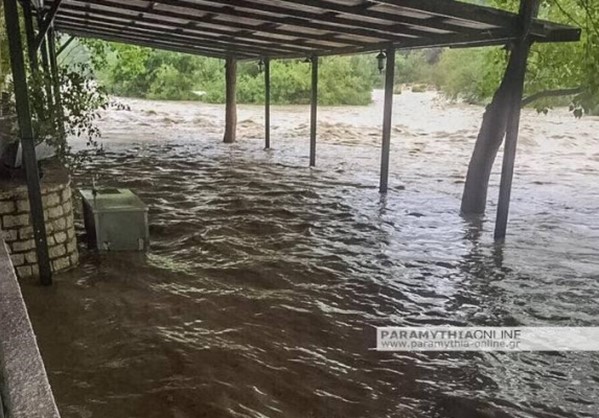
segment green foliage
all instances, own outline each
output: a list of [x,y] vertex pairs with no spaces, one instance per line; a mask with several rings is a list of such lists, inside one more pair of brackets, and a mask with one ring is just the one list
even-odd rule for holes
[[[224,62],[221,60],[118,44],[110,44],[110,49],[114,52],[109,57],[106,65],[99,68],[99,78],[106,86],[109,92],[116,95],[157,99],[180,100],[201,100],[211,103],[224,103],[225,97]],[[361,105],[370,103],[372,89],[379,78],[374,57],[370,56],[333,57],[321,58],[319,69],[319,102],[324,105],[346,104],[351,105]],[[276,104],[304,104],[310,102],[311,76],[310,65],[302,60],[272,60],[271,65],[271,101]],[[264,99],[264,75],[259,70],[257,62],[238,62],[237,99],[240,103],[262,103]]]
[[8,45],[6,33],[6,29],[3,21],[4,17],[3,3],[4,2],[0,1],[0,21],[2,21],[2,25],[0,25],[0,91],[3,91],[5,87],[7,76],[10,72],[10,65],[9,58]]
[[108,108],[108,99],[104,90],[99,87],[84,64],[78,64],[73,70],[66,68],[59,69],[58,82],[61,87],[60,108],[56,100],[56,95],[53,89],[54,85],[51,75],[40,70],[29,74],[28,81],[34,131],[39,142],[44,142],[56,149],[58,157],[66,163],[76,163],[76,158],[72,153],[66,137],[80,137],[86,139],[88,145],[95,147],[100,133],[94,121],[99,117],[98,110]]
[[442,50],[435,47],[435,49],[420,50],[403,52],[399,50],[396,54],[396,65],[395,84],[434,84],[435,74],[435,67],[439,60]]
[[[551,90],[580,87],[584,91],[575,97],[567,98],[575,115],[596,112],[599,105],[599,41],[599,2],[588,0],[548,0],[543,2],[539,17],[545,19],[575,26],[582,28],[582,42],[562,43],[538,43],[533,45],[529,59],[525,89],[525,95]],[[452,98],[460,97],[473,102],[483,101],[491,97],[500,82],[507,60],[505,52],[497,48],[482,50],[477,49],[458,51],[450,50],[443,55],[437,77],[437,85]],[[488,0],[487,4],[496,7],[517,12],[520,0]],[[553,99],[534,102],[535,107],[540,111],[545,111],[555,103],[564,104],[564,99],[558,100]]]
[[[101,135],[94,121],[99,117],[98,110],[108,107],[108,97],[104,90],[97,85],[91,66],[85,61],[59,67],[56,81],[51,74],[40,67],[33,69],[27,61],[27,81],[33,127],[37,142],[44,142],[55,149],[58,157],[72,169],[82,162],[80,156],[72,153],[66,138],[75,136],[84,138],[91,147],[97,147],[96,139]],[[0,90],[9,93],[9,114],[3,119],[2,136],[4,140],[17,140],[18,131],[13,92],[12,82],[8,82],[11,71],[8,60],[8,46],[3,24],[0,28]],[[100,59],[99,49],[94,54]],[[26,45],[24,38],[22,45]]]
[[[581,87],[583,92],[575,97],[555,98],[536,101],[534,104],[538,111],[547,111],[553,104],[568,105],[577,117],[585,113],[599,113],[599,30],[599,2],[588,0],[548,0],[543,2],[539,17],[545,19],[575,26],[582,28],[582,42],[560,43],[538,43],[533,45],[529,59],[525,91],[526,96],[549,90],[566,89]],[[452,49],[443,51],[438,60],[431,59],[431,51],[435,50],[398,54],[396,83],[419,83],[432,84],[452,99],[461,99],[471,103],[484,103],[490,99],[501,82],[507,62],[508,55],[503,47],[490,48]],[[518,11],[520,0],[496,0],[476,1],[471,2],[500,8],[514,12]]]
[[478,48],[471,49],[456,49],[448,50],[443,53],[439,62],[433,70],[434,85],[452,99],[461,99],[469,103],[479,103],[492,96],[500,81],[506,63],[504,51],[498,49]]

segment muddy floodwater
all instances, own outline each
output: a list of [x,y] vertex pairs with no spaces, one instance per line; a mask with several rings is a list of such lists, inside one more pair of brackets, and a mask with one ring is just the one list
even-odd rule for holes
[[131,111],[107,111],[101,123],[105,155],[96,158],[74,181],[88,187],[94,174],[100,185],[132,188],[150,207],[151,249],[147,255],[115,253],[101,255],[82,249],[80,268],[58,276],[52,289],[25,282],[24,292],[59,407],[64,418],[119,418],[254,417],[258,418],[501,417],[599,417],[599,353],[376,353],[374,326],[473,325],[484,326],[599,326],[599,117],[576,120],[564,109],[542,115],[526,110],[523,116],[507,241],[502,247],[492,242],[500,163],[494,169],[487,218],[471,223],[458,216],[464,176],[483,111],[480,107],[448,103],[433,93],[404,93],[395,100],[389,195],[381,197],[378,192],[382,95],[377,91],[372,106],[319,108],[317,167],[309,170],[309,109],[305,107],[273,107],[272,151],[263,150],[263,109],[259,106],[240,106],[237,144],[222,145],[223,106],[123,99]]

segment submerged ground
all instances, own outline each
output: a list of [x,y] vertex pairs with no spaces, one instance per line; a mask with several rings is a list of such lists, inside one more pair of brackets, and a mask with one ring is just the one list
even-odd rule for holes
[[124,100],[132,111],[109,111],[102,122],[105,151],[76,181],[86,187],[96,174],[101,185],[133,188],[150,206],[152,248],[147,256],[82,253],[81,268],[58,277],[53,289],[24,284],[25,296],[63,418],[197,417],[595,417],[599,408],[599,355],[595,353],[378,353],[370,350],[374,345],[374,325],[599,325],[599,117],[576,120],[561,109],[546,116],[524,112],[507,243],[498,247],[491,242],[499,173],[494,173],[487,220],[471,224],[458,216],[462,183],[483,108],[449,104],[432,93],[396,95],[389,195],[383,198],[377,192],[380,151],[381,99],[377,91],[374,104],[366,108],[321,108],[316,169],[308,169],[308,108],[273,108],[273,151],[262,150],[262,107],[240,107],[239,143],[230,146],[222,144],[222,107],[198,104]]

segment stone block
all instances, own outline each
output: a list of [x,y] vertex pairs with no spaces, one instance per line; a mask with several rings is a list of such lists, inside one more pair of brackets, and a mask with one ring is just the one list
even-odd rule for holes
[[71,189],[70,187],[66,187],[61,193],[61,197],[63,202],[66,202],[71,200],[72,194]]
[[77,248],[77,243],[75,239],[68,241],[66,245],[67,249],[67,253],[73,253]]
[[30,212],[30,205],[29,200],[18,200],[16,203],[16,210],[19,212]]
[[33,273],[32,268],[31,266],[19,266],[21,267],[16,267],[17,276],[20,278],[24,278],[31,277]]
[[48,216],[50,219],[54,219],[62,217],[64,214],[64,212],[62,206],[55,206],[57,207],[52,207],[47,210],[48,214]]
[[67,235],[69,240],[74,239],[75,237],[75,231],[73,227],[72,226],[67,229]]
[[70,261],[72,266],[74,266],[78,264],[79,257],[78,252],[74,252],[74,253],[70,255]]
[[12,243],[11,246],[13,252],[22,252],[30,250],[35,248],[35,241],[32,239],[24,241],[17,241]]
[[7,229],[15,227],[25,226],[29,225],[29,214],[23,214],[19,215],[4,215],[2,218],[2,224],[4,229]]
[[23,254],[12,254],[10,257],[15,267],[18,266],[25,264],[25,255]]
[[24,254],[25,257],[25,261],[29,264],[33,264],[37,263],[37,255],[35,251],[31,251],[29,252]]
[[33,238],[34,235],[33,228],[32,226],[27,226],[19,229],[19,239],[21,239],[21,240]]
[[59,194],[57,193],[52,193],[42,197],[42,201],[44,206],[49,208],[54,207],[60,204],[61,203]]
[[28,192],[26,186],[20,186],[16,188],[12,188],[9,190],[7,190],[0,192],[0,200],[4,201],[7,200],[28,199]]
[[73,227],[74,223],[74,220],[72,212],[65,217],[66,227],[69,228]]
[[66,257],[59,258],[55,260],[52,262],[53,270],[55,271],[59,271],[64,270],[72,266],[71,265],[70,259],[67,255]]
[[12,230],[6,230],[2,231],[2,235],[3,235],[5,241],[10,242],[16,241],[18,238],[18,230],[14,229],[10,229]]
[[62,205],[64,214],[69,214],[72,210],[72,203],[69,199],[69,201],[63,203]]
[[4,215],[5,214],[11,214],[15,212],[16,210],[16,206],[14,202],[12,201],[1,201],[0,204],[0,214]]
[[64,245],[60,244],[49,248],[49,255],[51,259],[54,259],[65,255],[66,253],[66,249]]
[[63,230],[67,228],[67,222],[65,218],[59,218],[52,221],[53,229],[54,231],[58,231]]
[[66,242],[67,240],[67,233],[65,232],[57,232],[54,236],[55,240],[57,244],[62,244]]

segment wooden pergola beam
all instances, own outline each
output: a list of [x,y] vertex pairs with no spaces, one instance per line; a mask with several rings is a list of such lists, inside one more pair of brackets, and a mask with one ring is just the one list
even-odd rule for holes
[[[250,41],[237,32],[222,30],[211,28],[202,29],[201,22],[189,21],[181,25],[174,26],[174,30],[185,31],[187,35],[194,35],[207,37],[217,39],[219,35],[226,36],[237,41],[248,44],[254,44],[271,47],[274,49],[285,49],[286,47],[297,52],[303,49],[322,47],[322,45],[314,44],[304,44],[301,46],[294,44],[281,43],[277,39],[258,35],[252,36]],[[109,23],[122,24],[120,21],[115,21],[115,19],[131,19],[132,16],[120,11],[103,11],[96,13],[92,11],[92,21],[96,21]],[[159,19],[149,18],[145,16],[138,21],[143,25],[138,27],[156,27],[152,25],[164,26],[173,24],[173,22],[167,22]],[[79,17],[81,12],[85,11],[84,7],[78,6],[65,7],[60,16],[67,16],[75,19]],[[190,16],[177,16],[177,18],[184,19]],[[251,40],[268,42],[269,44],[259,42],[251,42]],[[161,28],[157,30],[165,30]]]
[[[461,47],[499,45],[518,39],[517,15],[505,11],[447,0],[394,0],[368,1],[353,5],[324,0],[287,0],[271,1],[230,0],[225,3],[215,0],[202,0],[201,4],[190,0],[159,0],[131,3],[112,0],[70,0],[60,7],[59,17],[63,15],[83,21],[96,31],[101,29],[97,21],[120,26],[122,34],[135,29],[147,30],[147,42],[159,41],[166,35],[173,42],[175,36],[187,49],[193,43],[200,43],[203,47],[218,46],[221,57],[243,48],[246,57],[301,58],[314,55],[323,56],[371,52],[391,46],[400,49],[453,46]],[[534,41],[544,42],[551,39],[576,40],[581,34],[573,28],[544,21],[533,21]],[[70,27],[81,22],[71,21],[60,28],[68,32]],[[431,16],[419,18],[414,12]],[[376,6],[385,4],[389,5],[385,10]],[[119,19],[118,23],[110,21],[110,18]],[[239,53],[238,59],[247,59]],[[77,27],[79,34],[84,30]]]
[[[391,39],[388,35],[397,36],[398,34],[409,37],[416,37],[425,36],[430,32],[426,30],[422,31],[415,27],[411,27],[402,23],[398,16],[377,12],[371,12],[364,8],[356,8],[356,6],[346,6],[342,4],[308,0],[291,0],[290,3],[315,7],[322,9],[322,13],[304,10],[293,7],[286,7],[283,5],[275,5],[263,3],[256,3],[245,0],[230,0],[226,3],[233,7],[239,8],[251,11],[258,10],[265,12],[297,17],[298,18],[320,24],[329,24],[344,25],[350,27],[359,27],[363,26],[363,21],[358,19],[339,16],[337,12],[345,12],[362,17],[371,17],[383,20],[388,20],[392,24],[388,25],[372,22],[368,24],[369,28],[376,30],[374,38],[380,38],[384,35],[386,39]],[[218,3],[218,0],[206,0],[207,2]]]
[[[72,35],[84,38],[101,39],[112,42],[122,42],[143,47],[163,49],[175,52],[197,55],[201,55],[209,57],[222,59],[225,58],[221,49],[216,48],[212,49],[189,45],[183,46],[178,42],[148,40],[147,37],[129,34],[126,35],[116,32],[104,30],[91,30],[84,26],[71,26],[68,30]],[[245,53],[238,53],[238,56],[244,59],[255,58]],[[62,30],[63,28],[57,24],[57,29]]]
[[[237,30],[233,32],[215,26],[223,26],[223,23],[215,20],[216,14],[210,15],[210,20],[203,17],[201,21],[192,20],[189,14],[165,10],[147,10],[146,8],[132,4],[127,4],[125,9],[122,4],[104,0],[95,0],[94,5],[113,8],[115,10],[101,10],[96,13],[106,16],[129,18],[133,17],[125,11],[132,11],[144,14],[139,18],[141,21],[154,22],[158,19],[146,17],[149,15],[183,20],[187,22],[177,26],[186,30],[201,28],[201,24],[208,24],[204,30],[214,34],[241,36],[247,36],[249,30],[253,39],[269,42],[281,42],[281,38],[261,35],[252,32],[258,32],[299,38],[302,37],[316,41],[322,41],[324,37],[317,35],[303,34],[299,32],[284,29],[277,27],[258,27],[246,24],[240,22],[236,22],[235,26]],[[62,10],[82,11],[87,10],[84,6],[79,6],[71,3],[64,5]],[[340,45],[347,44],[361,46],[366,43],[350,40],[343,40]],[[311,48],[322,48],[323,45],[316,43],[305,42],[301,45]],[[169,21],[159,21],[163,24],[173,24]]]
[[[425,36],[431,33],[430,28],[451,32],[466,32],[473,33],[480,30],[472,28],[466,28],[442,21],[431,21],[415,18],[408,16],[399,16],[383,12],[369,9],[377,3],[370,2],[354,6],[345,4],[328,2],[325,4],[320,0],[281,0],[286,3],[318,7],[331,12],[341,13],[359,17],[367,17],[376,19],[387,20],[396,24],[392,25],[377,25],[373,26],[382,31],[394,31],[401,32],[405,30],[413,34],[418,34],[418,36]],[[348,19],[336,16],[333,16],[330,21],[335,22],[348,22]]]
[[[215,5],[194,3],[187,0],[156,0],[157,3],[185,8],[198,11],[215,13],[232,17],[254,19],[284,25],[294,25],[328,32],[335,34],[357,35],[377,39],[391,41],[398,41],[415,36],[388,33],[394,29],[386,27],[386,33],[364,28],[363,23],[355,20],[344,20],[333,17],[321,16],[309,13],[263,3],[250,3],[239,0],[231,0],[227,2],[227,6],[222,6],[222,2],[214,3]],[[234,7],[240,7],[244,5],[248,10],[239,10]],[[306,33],[297,33],[302,38]],[[271,14],[259,13],[255,11],[267,12]],[[328,39],[321,35],[320,39]],[[344,40],[336,40],[342,44]],[[255,30],[261,30],[255,26]],[[318,16],[318,22],[310,19],[316,20]]]
[[[269,39],[270,43],[253,41],[254,38],[246,39],[238,38],[233,34],[223,35],[212,33],[208,30],[197,29],[192,27],[182,27],[178,26],[168,30],[160,26],[166,26],[162,21],[146,19],[142,21],[135,21],[135,24],[124,27],[124,16],[114,15],[107,15],[97,16],[91,13],[90,18],[94,22],[92,26],[117,26],[124,31],[131,30],[145,31],[165,35],[172,34],[178,36],[180,39],[187,38],[189,42],[199,42],[206,41],[217,45],[222,42],[234,45],[242,45],[253,48],[273,51],[279,53],[306,53],[310,51],[310,47],[274,43]],[[61,22],[68,21],[75,24],[80,23],[79,15],[70,11],[66,11],[59,16]]]
[[503,10],[477,5],[476,9],[470,5],[463,2],[451,0],[377,0],[378,2],[387,4],[416,12],[426,12],[432,15],[461,20],[469,22],[483,23],[493,27],[502,27],[517,31],[518,29],[518,21],[517,16]]
[[254,44],[250,43],[230,41],[203,36],[203,37],[190,36],[182,34],[167,32],[163,29],[155,28],[151,29],[146,27],[136,26],[127,28],[126,33],[119,24],[114,22],[108,23],[99,21],[86,26],[78,23],[78,21],[62,15],[56,21],[59,27],[67,26],[83,30],[102,31],[106,30],[118,35],[133,34],[147,38],[152,35],[158,37],[162,40],[170,41],[187,47],[200,46],[217,50],[225,50],[231,52],[238,52],[243,55],[250,56],[256,56],[267,55],[272,53],[285,54],[297,54],[301,55],[310,52],[301,49],[273,48],[271,49],[269,44],[263,47],[259,47]]
[[[311,48],[324,48],[325,46],[317,43],[320,41],[334,42],[340,45],[351,45],[362,46],[368,44],[367,43],[350,39],[333,39],[317,35],[308,34],[296,31],[280,28],[279,26],[261,25],[257,26],[236,22],[235,25],[236,32],[241,36],[251,34],[251,38],[268,42],[289,43],[296,45],[301,44]],[[142,21],[159,21],[164,25],[172,25],[174,22],[157,19],[147,18],[146,15],[150,14],[159,17],[165,17],[183,20],[187,22],[178,26],[187,29],[191,29],[206,22],[209,26],[209,31],[213,33],[228,34],[232,34],[231,30],[221,29],[224,27],[228,27],[226,22],[215,20],[216,13],[209,14],[209,18],[203,17],[202,19],[192,20],[190,15],[177,12],[158,10],[153,10],[149,11],[142,7],[129,4],[124,8],[121,4],[117,4],[110,1],[102,0],[95,0],[94,5],[114,8],[114,10],[97,10],[97,14],[105,16],[109,16],[127,18],[131,18],[132,14],[127,14],[126,11],[134,11],[139,13],[143,13],[143,17],[137,17]],[[64,6],[62,10],[85,11],[89,12],[90,9],[84,6],[78,6],[70,3]],[[283,41],[275,36],[277,35],[297,38],[292,41],[287,40]],[[262,35],[257,35],[256,32],[276,35],[273,37]],[[316,42],[306,42],[306,39]]]

